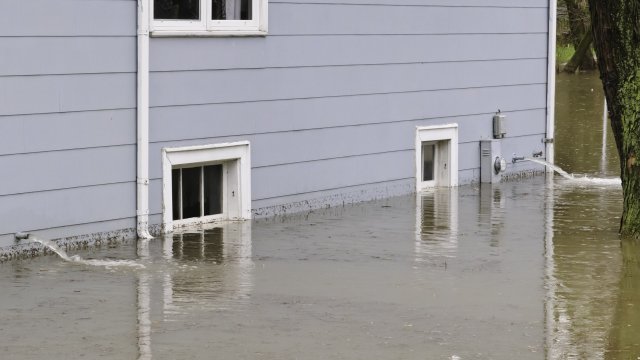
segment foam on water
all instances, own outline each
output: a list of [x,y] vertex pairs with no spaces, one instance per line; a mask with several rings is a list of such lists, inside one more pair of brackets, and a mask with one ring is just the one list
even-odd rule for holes
[[571,183],[582,184],[589,184],[609,186],[610,185],[621,185],[621,178],[604,178],[590,177],[586,176],[580,177],[568,173],[559,167],[551,163],[547,162],[543,160],[532,158],[525,158],[523,159],[529,161],[543,165],[551,169],[559,174]]
[[621,178],[597,178],[585,176],[581,177],[572,176],[572,178],[567,180],[571,181],[569,182],[579,183],[599,185],[608,186],[621,185]]
[[73,263],[94,266],[100,266],[108,268],[120,267],[139,268],[145,268],[144,265],[132,260],[110,260],[88,259],[84,259],[78,255],[70,256],[56,244],[51,241],[30,236],[29,239],[39,243],[53,251],[64,260]]

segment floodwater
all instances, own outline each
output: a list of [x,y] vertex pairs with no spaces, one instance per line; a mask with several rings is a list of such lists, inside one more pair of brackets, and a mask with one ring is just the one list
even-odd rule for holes
[[[288,216],[190,231],[137,244],[78,251],[68,262],[53,256],[0,263],[0,358],[5,359],[213,359],[640,359],[640,245],[620,242],[617,231],[621,202],[620,186],[569,181],[560,177],[538,177],[492,186],[467,186]],[[616,176],[617,166],[609,133],[603,147],[602,104],[596,76],[558,76],[557,163],[571,173],[600,177]],[[579,108],[573,111],[562,108],[568,104]],[[595,91],[583,91],[587,82]]]

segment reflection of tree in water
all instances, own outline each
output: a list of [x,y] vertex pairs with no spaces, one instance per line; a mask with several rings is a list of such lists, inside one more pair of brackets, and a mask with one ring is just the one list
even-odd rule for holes
[[549,334],[548,359],[604,359],[608,346],[607,335],[614,320],[622,259],[617,240],[617,226],[620,209],[620,193],[618,189],[556,188],[555,203],[553,209],[553,243],[551,264],[552,270],[547,279],[547,287],[553,289],[548,298]]
[[623,260],[618,299],[615,309],[615,314],[608,338],[608,343],[606,359],[637,359],[640,355],[640,241],[624,240],[622,243],[622,252]]

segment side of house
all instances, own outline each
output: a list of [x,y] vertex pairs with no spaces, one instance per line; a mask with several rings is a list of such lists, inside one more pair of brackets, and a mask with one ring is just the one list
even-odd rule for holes
[[134,228],[136,211],[135,189],[136,113],[136,2],[132,0],[35,0],[31,1],[3,0],[0,4],[0,167],[0,246],[13,245],[13,232],[27,231],[49,238],[57,238]]
[[[243,142],[250,144],[250,205],[254,217],[413,192],[416,186],[416,157],[426,151],[416,149],[416,127],[457,124],[457,184],[480,181],[480,140],[492,138],[492,117],[499,108],[506,117],[506,137],[501,140],[502,151],[509,160],[512,154],[527,155],[545,148],[547,102],[548,0],[462,0],[308,0],[286,1],[271,0],[268,4],[268,36],[183,36],[156,31],[150,41],[149,206],[150,224],[159,225],[183,210],[168,205],[167,199],[183,202],[167,184],[187,184],[188,176],[174,172],[186,166],[167,165],[166,148],[176,150]],[[0,53],[0,167],[5,174],[0,181],[0,247],[12,244],[15,231],[28,231],[50,239],[135,228],[136,204],[136,2],[131,0],[34,0],[27,3],[9,0],[0,3],[0,48],[10,50]],[[508,173],[534,169],[530,164],[509,165]],[[219,159],[206,162],[208,166],[227,163]],[[198,176],[202,185],[205,169]]]

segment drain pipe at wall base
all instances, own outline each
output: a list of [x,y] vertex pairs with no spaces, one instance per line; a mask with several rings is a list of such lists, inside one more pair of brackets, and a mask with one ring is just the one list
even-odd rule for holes
[[[557,0],[549,0],[549,12],[548,35],[548,58],[547,91],[546,134],[544,139],[546,156],[546,161],[550,163],[554,163],[554,145],[555,123],[555,103],[556,61],[556,39],[557,27],[556,23],[557,13]],[[548,169],[549,172],[553,172],[553,170]]]
[[149,213],[149,107],[149,5],[148,0],[137,0],[137,80],[137,151],[136,164],[137,162],[136,197],[136,211],[137,233],[138,238],[145,239],[153,238],[148,231]]

